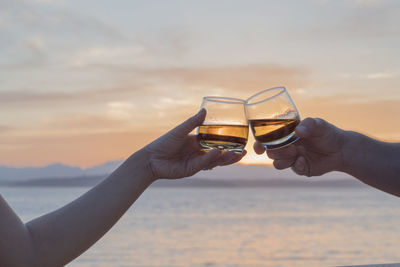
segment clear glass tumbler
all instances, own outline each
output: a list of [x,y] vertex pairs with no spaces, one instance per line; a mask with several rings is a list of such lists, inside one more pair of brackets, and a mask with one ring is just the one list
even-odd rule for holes
[[296,107],[293,102],[285,87],[276,87],[278,88],[267,89],[256,94],[247,99],[245,105],[246,115],[253,133],[255,139],[262,144],[267,149],[277,149],[283,147],[296,141],[298,138],[295,134],[295,129],[300,121],[300,117]]
[[202,125],[198,127],[197,132],[199,144],[202,150],[207,152],[214,148],[217,148],[223,151],[233,151],[237,153],[242,153],[247,142],[249,129],[247,119],[245,113],[245,100],[225,97],[212,97],[208,96],[203,98],[201,108],[205,108],[207,112],[206,117]]

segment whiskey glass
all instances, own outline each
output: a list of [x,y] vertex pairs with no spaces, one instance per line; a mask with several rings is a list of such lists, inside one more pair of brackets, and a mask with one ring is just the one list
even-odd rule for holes
[[249,129],[248,128],[248,122],[245,113],[245,100],[235,98],[207,96],[203,98],[201,108],[205,108],[207,112],[206,117],[202,125],[197,128],[197,132],[198,140],[201,150],[207,152],[215,148],[225,151],[232,151],[241,154],[247,142]]
[[295,134],[295,128],[300,122],[300,117],[298,111],[285,87],[278,87],[264,90],[252,96],[246,100],[245,106],[246,114],[249,124],[254,136],[255,140],[259,142],[267,149],[276,149],[281,148],[295,142],[298,138]]

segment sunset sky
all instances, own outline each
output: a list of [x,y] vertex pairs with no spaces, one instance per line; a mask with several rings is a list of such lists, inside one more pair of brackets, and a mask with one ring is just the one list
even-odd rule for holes
[[[355,130],[382,139],[396,142],[400,137],[400,1],[357,0],[263,1],[236,1],[232,0],[206,1],[150,1],[0,0],[0,165],[23,166],[40,166],[57,162],[84,167],[124,158],[198,111],[203,96],[214,95],[246,98],[260,90],[282,85],[287,87],[300,112],[301,117],[321,117],[343,128]],[[253,140],[249,139],[249,154],[242,163],[269,162],[265,156],[256,157],[251,148]]]

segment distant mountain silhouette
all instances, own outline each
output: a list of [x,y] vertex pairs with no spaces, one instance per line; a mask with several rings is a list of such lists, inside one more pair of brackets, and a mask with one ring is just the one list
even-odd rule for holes
[[103,164],[88,168],[84,170],[84,174],[89,176],[96,175],[106,175],[111,173],[116,169],[122,164],[124,160],[118,160],[116,161],[110,161]]
[[61,178],[70,177],[85,176],[102,175],[106,175],[110,173],[118,167],[123,161],[111,161],[103,164],[86,169],[83,169],[79,167],[70,166],[59,163],[53,164],[47,166],[41,167],[29,167],[19,168],[4,166],[0,166],[0,181],[9,180],[13,181],[20,180],[27,180],[41,178]]
[[78,167],[72,167],[58,163],[42,167],[34,167],[16,168],[4,166],[0,166],[0,180],[23,180],[35,178],[52,177],[54,178],[61,177],[77,176],[82,175],[83,170]]
[[[344,173],[334,172],[318,177],[309,178],[296,175],[290,169],[281,171],[276,170],[270,166],[260,165],[249,165],[235,164],[230,166],[218,167],[213,170],[199,172],[191,178],[178,180],[161,180],[156,182],[153,186],[173,187],[290,187],[313,186],[343,187],[352,186],[359,186],[361,183],[345,174]],[[112,161],[86,169],[60,164],[54,164],[43,167],[13,168],[4,166],[0,167],[0,185],[13,186],[92,186],[98,183],[118,167],[123,161]]]
[[[100,165],[85,169],[78,167],[70,166],[58,163],[42,167],[36,167],[16,168],[4,166],[0,166],[0,181],[13,181],[28,180],[42,178],[63,178],[72,177],[95,176],[106,176],[115,170],[124,161],[120,160],[121,161],[110,161]],[[295,174],[289,169],[279,171],[269,166],[261,165],[251,165],[235,164],[228,166],[220,167],[207,171],[202,171],[196,174],[195,177],[210,179],[243,180],[288,179],[298,178],[301,179],[317,179],[305,177],[301,178]],[[346,174],[335,172],[324,175],[324,179],[328,179],[348,178]]]

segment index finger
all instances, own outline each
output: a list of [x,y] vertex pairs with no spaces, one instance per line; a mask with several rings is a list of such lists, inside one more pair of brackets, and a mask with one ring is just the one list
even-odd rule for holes
[[282,148],[273,150],[267,150],[267,154],[269,158],[276,160],[283,159],[289,159],[297,156],[298,152],[296,146],[292,144]]
[[170,131],[170,133],[176,136],[181,137],[187,136],[192,130],[201,125],[201,124],[204,120],[206,115],[206,111],[205,109],[201,109],[198,113],[185,121]]
[[257,153],[255,154],[259,154],[259,155],[264,153],[266,151],[264,146],[260,143],[256,141],[253,146],[254,150]]

